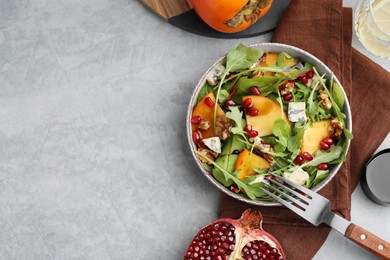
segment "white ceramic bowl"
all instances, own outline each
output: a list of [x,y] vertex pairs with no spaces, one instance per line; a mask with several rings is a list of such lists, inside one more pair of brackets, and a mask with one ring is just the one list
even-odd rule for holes
[[[208,172],[203,168],[201,163],[195,154],[196,146],[192,138],[192,134],[191,121],[193,109],[195,108],[198,94],[205,82],[207,74],[215,67],[221,64],[226,56],[224,56],[217,60],[203,75],[195,88],[191,97],[187,112],[186,124],[187,126],[187,135],[190,148],[193,156],[199,168],[207,179],[217,188],[228,195],[240,201],[259,206],[280,206],[280,203],[274,202],[252,200],[244,196],[231,191],[218,181]],[[326,78],[330,78],[332,71],[321,61],[313,55],[299,48],[285,44],[273,43],[260,43],[251,45],[249,46],[260,49],[264,51],[264,53],[269,52],[285,52],[298,59],[313,64],[316,68],[320,75],[326,74]],[[313,191],[317,192],[323,188],[336,174],[343,163],[330,165],[328,177],[312,188]],[[352,123],[350,107],[346,94],[342,87],[345,98],[345,104],[342,112],[346,115],[345,123],[348,130],[352,131]],[[342,86],[340,82],[334,74],[334,82]],[[347,148],[349,150],[349,144]]]

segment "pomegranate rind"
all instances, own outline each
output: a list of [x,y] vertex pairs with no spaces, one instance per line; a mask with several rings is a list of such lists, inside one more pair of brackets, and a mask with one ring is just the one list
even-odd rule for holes
[[[272,248],[278,250],[272,254],[280,254],[281,258],[278,259],[285,259],[285,255],[281,246],[274,236],[263,230],[262,227],[263,218],[260,212],[248,209],[242,214],[241,218],[237,220],[228,218],[219,219],[208,224],[202,228],[192,240],[184,255],[183,259],[202,259],[199,257],[204,256],[206,260],[208,255],[213,259],[219,259],[216,257],[221,256],[221,259],[230,259],[228,260],[244,259],[242,256],[242,251],[248,243],[256,241],[263,241]],[[206,237],[207,232],[214,232]],[[228,231],[234,232],[232,234],[228,233]]]

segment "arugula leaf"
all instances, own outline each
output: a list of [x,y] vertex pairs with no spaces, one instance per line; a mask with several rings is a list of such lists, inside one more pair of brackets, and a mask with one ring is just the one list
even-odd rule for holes
[[312,186],[314,186],[321,182],[323,180],[327,178],[329,174],[329,170],[318,170],[314,180],[313,181]]
[[222,104],[228,99],[229,95],[230,95],[228,91],[224,89],[221,89],[220,94],[218,99],[218,103]]
[[242,77],[238,80],[237,85],[238,89],[236,95],[243,95],[248,93],[249,92],[249,88],[253,86],[256,86],[260,88],[273,84],[277,81],[277,78],[269,76],[263,76],[265,77],[250,78],[246,77]]
[[213,164],[216,169],[220,170],[220,171],[225,179],[225,181],[231,180],[232,181],[237,185],[239,189],[244,189],[244,190],[246,194],[250,199],[254,200],[258,197],[260,197],[264,196],[264,192],[260,189],[253,187],[250,186],[243,181],[239,179],[238,178],[237,176],[239,171],[238,170],[231,173],[226,170],[215,162],[211,160],[202,154],[197,151],[194,151],[197,153],[208,161]]
[[[289,54],[288,54],[285,52],[280,52],[277,58],[277,61],[276,66],[281,67],[289,67],[287,66],[285,65],[287,64],[285,64],[286,60],[290,60],[290,64],[292,61],[291,62],[292,58]],[[282,66],[284,65],[286,66]]]
[[309,162],[303,163],[300,167],[302,168],[306,166],[316,166],[322,163],[329,163],[335,160],[340,157],[343,151],[343,147],[339,146],[332,146],[329,150],[325,151],[321,150],[318,150],[314,155],[314,157],[312,161],[307,161]]
[[344,93],[342,89],[337,83],[333,83],[333,85],[331,85],[330,92],[335,101],[335,102],[340,109],[343,109],[345,101],[345,97]]
[[280,143],[285,147],[287,147],[288,141],[288,140],[290,137],[291,127],[289,123],[288,123],[283,119],[280,118],[275,121],[272,131],[275,136],[278,137]]
[[243,112],[239,110],[239,108],[235,106],[229,106],[230,111],[226,113],[226,117],[234,121],[235,125],[235,126],[231,128],[231,132],[234,134],[242,134],[246,132],[243,129],[245,124],[245,120],[243,123]]
[[263,51],[255,48],[248,47],[242,44],[240,44],[235,48],[228,52],[226,60],[226,67],[227,71],[233,72],[242,69],[246,69],[250,67],[255,63],[262,57],[263,53]]
[[318,84],[318,82],[313,88],[308,99],[307,104],[308,104],[307,109],[307,113],[310,115],[315,115],[317,112],[319,106],[319,102],[316,100],[318,99],[313,96],[315,95]]
[[239,155],[232,152],[236,150],[241,151],[245,146],[246,145],[241,142],[240,143],[238,136],[234,135],[232,135],[232,136],[228,138],[222,149],[221,153],[217,158],[215,162],[218,166],[219,164],[220,168],[214,168],[212,171],[214,177],[226,187],[230,186],[233,182],[231,179],[227,179],[225,175],[220,169],[221,168],[227,171],[228,172],[233,172],[234,170],[234,166]]
[[305,128],[306,127],[302,126],[300,127],[294,127],[293,130],[293,136],[288,140],[287,147],[288,150],[293,153],[291,157],[294,158],[295,158],[295,156],[299,154],[300,148],[302,144]]
[[208,85],[207,80],[204,85],[202,87],[198,95],[197,99],[197,103],[198,103],[208,94],[213,90],[213,88],[209,83]]
[[[217,89],[216,100],[219,100],[220,93],[223,82],[224,83],[226,76],[229,72],[233,72],[242,69],[247,69],[260,59],[263,55],[263,51],[255,48],[248,47],[240,43],[236,48],[228,52],[226,59],[226,69],[222,74],[221,79],[218,85]],[[214,134],[216,134],[216,122],[217,106],[214,106],[213,120],[214,130]]]

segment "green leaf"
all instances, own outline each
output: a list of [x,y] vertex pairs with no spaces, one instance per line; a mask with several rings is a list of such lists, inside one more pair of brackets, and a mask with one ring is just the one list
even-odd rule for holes
[[270,76],[266,76],[262,77],[254,78],[242,77],[238,80],[237,85],[238,89],[236,95],[240,96],[248,94],[250,94],[250,87],[255,86],[261,88],[274,84],[277,80],[277,78]]
[[306,127],[302,126],[300,127],[294,127],[292,131],[293,131],[293,136],[288,140],[287,149],[294,154],[292,156],[294,159],[296,155],[298,155],[301,145],[302,145],[305,128]]
[[247,184],[243,181],[239,179],[238,180],[237,173],[238,175],[238,170],[233,172],[233,173],[229,172],[215,162],[211,160],[202,154],[197,151],[194,151],[214,165],[214,167],[220,171],[223,177],[226,181],[230,180],[235,183],[238,187],[239,189],[243,189],[248,197],[253,200],[254,200],[258,197],[260,197],[264,196],[264,192],[260,189],[255,187],[252,187]]
[[[234,170],[234,166],[238,156],[238,154],[232,152],[236,150],[241,151],[245,146],[245,144],[239,141],[239,137],[235,135],[232,135],[232,136],[228,138],[226,142],[223,146],[221,153],[217,158],[215,161],[215,165],[216,164],[228,172],[233,172]],[[233,183],[231,179],[226,179],[226,177],[224,173],[218,168],[214,168],[212,172],[214,177],[225,186],[227,187],[231,185]]]
[[318,84],[314,86],[311,92],[307,102],[307,111],[309,115],[313,115],[314,116],[317,112],[319,105],[319,103],[316,97],[315,96],[316,91]]
[[198,95],[197,99],[197,103],[199,103],[201,100],[202,99],[208,94],[212,91],[213,91],[213,87],[209,84],[206,82],[202,87]]
[[245,131],[243,130],[245,122],[243,122],[243,112],[239,110],[239,108],[235,106],[231,106],[229,107],[230,111],[226,113],[226,117],[234,121],[235,126],[231,128],[231,132],[234,134],[244,133]]
[[230,95],[228,91],[224,89],[221,89],[220,94],[218,98],[218,103],[220,104],[222,104],[226,101],[229,96]]
[[[284,52],[280,52],[278,56],[276,66],[281,67],[288,67],[286,63],[285,65],[286,60],[290,59],[291,60],[292,60],[292,57],[288,54]],[[291,61],[289,62],[291,63]]]
[[343,151],[343,147],[339,146],[332,146],[329,150],[325,151],[322,150],[318,150],[314,155],[314,156],[313,160],[305,163],[300,166],[301,168],[307,166],[317,166],[322,163],[329,163],[335,160],[340,157]]
[[312,186],[314,186],[321,182],[323,180],[327,178],[329,174],[329,170],[318,170],[315,178],[312,184]]
[[226,67],[227,71],[233,72],[242,69],[246,69],[250,67],[255,63],[262,57],[263,53],[263,51],[255,48],[248,47],[242,44],[240,44],[235,48],[228,52],[226,60]]
[[330,93],[332,96],[335,102],[340,109],[341,110],[343,109],[345,101],[345,97],[344,93],[342,89],[337,83],[333,83],[333,84],[330,89]]
[[280,143],[285,147],[287,147],[288,141],[288,140],[290,137],[291,127],[289,123],[288,123],[283,119],[280,118],[275,121],[272,131],[275,136],[278,137]]

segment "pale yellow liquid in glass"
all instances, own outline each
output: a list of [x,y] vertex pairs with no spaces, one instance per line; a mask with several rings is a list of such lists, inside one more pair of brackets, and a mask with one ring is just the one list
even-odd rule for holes
[[390,0],[362,0],[359,4],[358,8],[355,15],[355,29],[358,37],[361,42],[367,50],[380,57],[390,59]]

